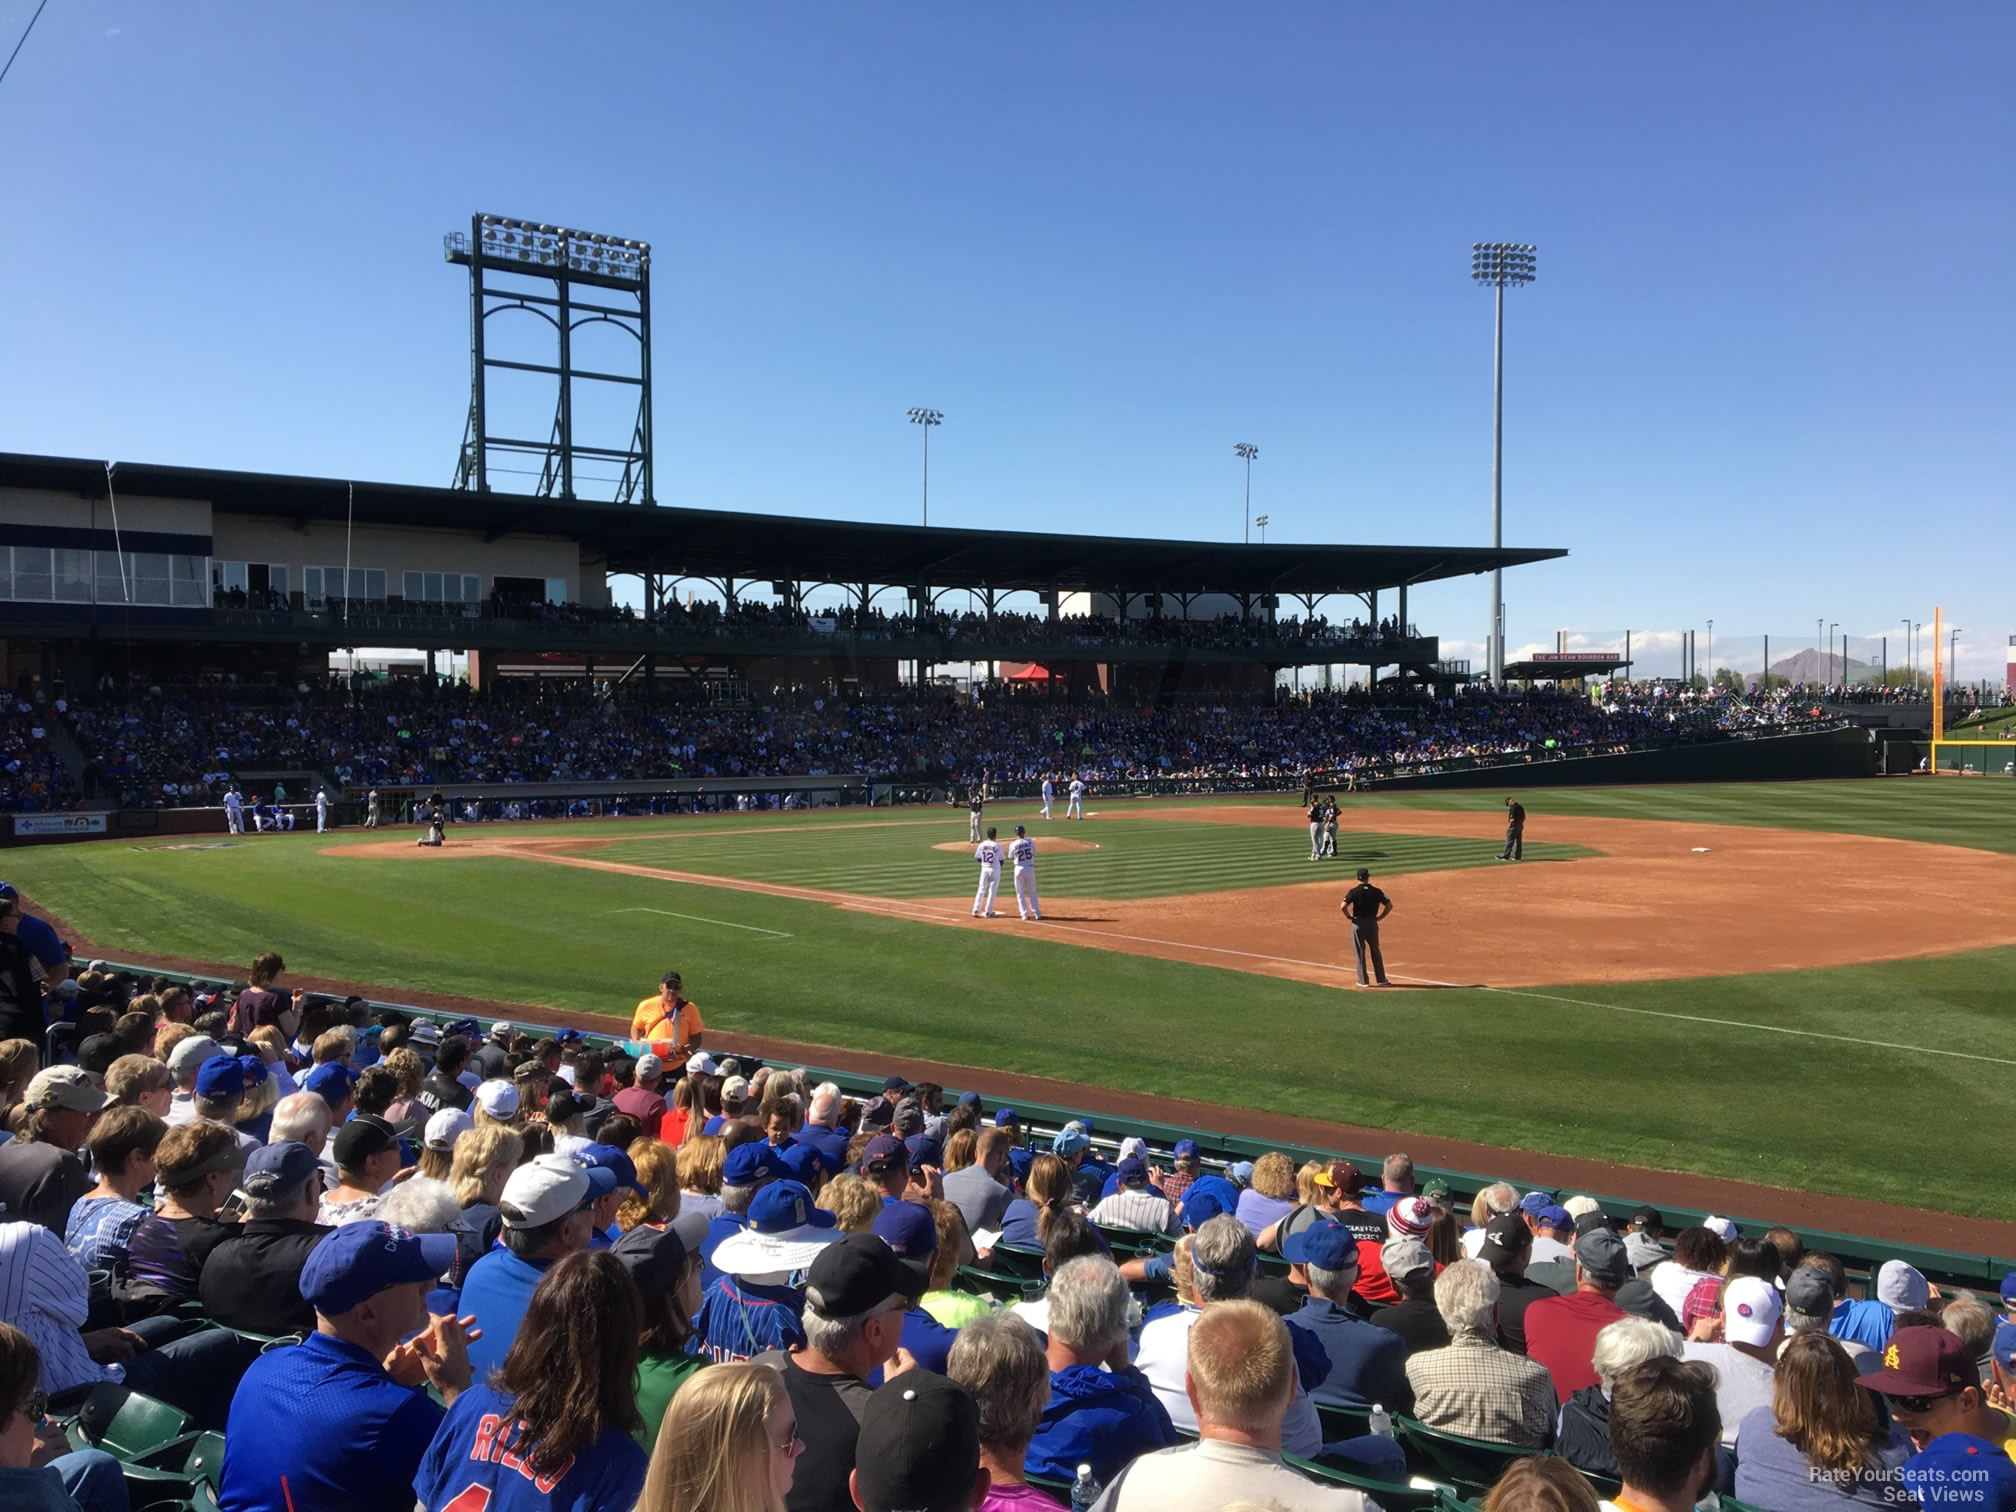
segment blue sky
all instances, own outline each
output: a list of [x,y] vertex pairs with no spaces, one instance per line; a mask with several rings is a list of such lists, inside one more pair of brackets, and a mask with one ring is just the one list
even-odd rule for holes
[[[1488,543],[1491,298],[1467,280],[1472,240],[1536,242],[1540,282],[1509,297],[1505,493],[1508,543],[1570,547],[1569,561],[1508,575],[1511,643],[1690,625],[1808,639],[1816,615],[1871,636],[1945,603],[1970,675],[1998,674],[2009,633],[2016,328],[2008,249],[2016,239],[2016,11],[2001,3],[1471,7],[1280,3],[884,4],[291,6],[54,0],[0,92],[0,183],[13,233],[0,241],[0,448],[445,484],[467,411],[467,288],[439,241],[480,209],[652,241],[661,502],[883,520],[917,517],[919,404],[947,413],[931,449],[934,522],[1237,539],[1242,516],[1235,440],[1259,444],[1253,496],[1274,540]],[[1415,595],[1415,617],[1461,655],[1482,638],[1488,590],[1482,578]],[[0,0],[0,47],[11,47],[34,0]]]

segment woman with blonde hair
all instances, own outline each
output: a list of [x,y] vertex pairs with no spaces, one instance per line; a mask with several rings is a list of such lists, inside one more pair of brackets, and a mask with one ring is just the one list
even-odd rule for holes
[[1742,1420],[1736,1433],[1736,1496],[1754,1505],[1795,1512],[1893,1505],[1898,1471],[1912,1452],[1909,1440],[1895,1426],[1881,1422],[1872,1395],[1856,1385],[1857,1370],[1840,1344],[1823,1332],[1796,1333],[1781,1350],[1773,1377],[1771,1406],[1752,1409]]
[[953,1283],[965,1257],[974,1251],[963,1216],[956,1204],[941,1198],[924,1203],[932,1213],[937,1241],[925,1293],[918,1306],[942,1324],[955,1330],[976,1318],[987,1316],[993,1309],[983,1297],[953,1289]]
[[860,1176],[850,1173],[842,1173],[825,1182],[814,1205],[835,1215],[838,1230],[844,1234],[870,1233],[882,1206],[880,1193]]
[[726,1211],[719,1197],[726,1148],[719,1136],[693,1135],[679,1148],[676,1165],[682,1211],[704,1213],[710,1220]]
[[634,1166],[638,1183],[644,1187],[648,1196],[640,1199],[634,1191],[626,1191],[616,1215],[617,1227],[625,1233],[641,1225],[662,1227],[680,1214],[681,1197],[676,1153],[660,1140],[646,1136],[631,1142],[626,1151]]
[[1254,1163],[1249,1187],[1240,1194],[1235,1216],[1257,1239],[1262,1232],[1293,1212],[1296,1204],[1297,1181],[1295,1165],[1285,1153],[1274,1151],[1265,1154]]
[[944,1173],[948,1174],[973,1166],[977,1156],[978,1134],[972,1129],[962,1129],[950,1136],[944,1147]]
[[28,1084],[40,1069],[41,1063],[40,1051],[33,1040],[18,1038],[0,1041],[0,1109],[11,1109],[22,1100]]
[[1012,1248],[1041,1251],[1046,1243],[1046,1216],[1071,1209],[1075,1195],[1070,1168],[1062,1158],[1047,1152],[1034,1157],[1025,1184],[1025,1196],[1010,1201],[1003,1213],[1001,1243]]
[[1597,1512],[1601,1502],[1588,1479],[1565,1461],[1553,1456],[1533,1455],[1516,1458],[1505,1468],[1482,1502],[1483,1512]]
[[769,1366],[746,1362],[718,1365],[699,1372],[678,1394],[678,1411],[667,1414],[655,1445],[637,1512],[782,1512],[804,1444],[797,1434],[796,1415],[780,1374]]
[[458,1136],[453,1149],[449,1179],[465,1218],[479,1234],[490,1235],[502,1224],[497,1205],[509,1176],[518,1165],[523,1146],[521,1134],[509,1128],[494,1124],[472,1128]]
[[417,1052],[403,1045],[385,1056],[382,1064],[396,1076],[398,1081],[397,1095],[382,1115],[397,1126],[424,1122],[431,1112],[418,1098],[426,1074],[424,1064]]

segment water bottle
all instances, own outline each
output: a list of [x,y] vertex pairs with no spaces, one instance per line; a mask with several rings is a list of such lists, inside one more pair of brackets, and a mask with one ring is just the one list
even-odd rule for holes
[[1099,1498],[1103,1488],[1095,1481],[1090,1464],[1079,1464],[1071,1489],[1070,1496],[1073,1512],[1089,1512]]
[[1395,1437],[1392,1417],[1382,1404],[1374,1403],[1369,1418],[1369,1427],[1371,1435],[1390,1440]]

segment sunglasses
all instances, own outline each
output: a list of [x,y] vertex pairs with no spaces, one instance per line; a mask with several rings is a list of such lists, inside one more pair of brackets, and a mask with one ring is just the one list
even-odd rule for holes
[[794,1422],[785,1440],[774,1447],[788,1458],[795,1458],[807,1447],[798,1432],[798,1425]]
[[49,1400],[46,1392],[39,1389],[31,1393],[16,1409],[33,1423],[39,1424],[46,1415]]
[[1885,1393],[1885,1399],[1896,1409],[1915,1414],[1923,1414],[1931,1411],[1938,1402],[1950,1399],[1958,1393],[1948,1392],[1929,1396],[1905,1396]]

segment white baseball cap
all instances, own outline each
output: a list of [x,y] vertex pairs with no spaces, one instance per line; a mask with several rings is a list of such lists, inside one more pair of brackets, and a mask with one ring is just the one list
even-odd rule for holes
[[703,1052],[695,1052],[686,1062],[686,1071],[690,1074],[700,1074],[715,1075],[717,1070],[717,1064],[713,1057]]
[[444,1108],[432,1115],[426,1122],[423,1138],[426,1147],[451,1152],[460,1135],[474,1127],[473,1117],[463,1109]]
[[100,1111],[109,1100],[91,1075],[77,1067],[64,1065],[45,1068],[30,1079],[24,1098],[25,1106],[34,1109],[60,1109],[92,1113]]
[[722,1083],[721,1096],[724,1102],[737,1102],[746,1101],[750,1093],[750,1085],[746,1078],[737,1075],[728,1078]]
[[1727,1342],[1763,1346],[1775,1337],[1784,1306],[1774,1285],[1758,1277],[1747,1276],[1728,1281],[1723,1292],[1724,1335]]
[[497,1021],[491,1025],[490,1034],[493,1039],[501,1040],[506,1038],[514,1032],[513,1025],[505,1021]]
[[205,1061],[222,1053],[221,1049],[213,1039],[203,1034],[182,1038],[170,1051],[167,1063],[172,1073],[178,1078],[193,1071]]
[[1701,1226],[1712,1232],[1726,1244],[1732,1243],[1740,1236],[1737,1227],[1729,1218],[1710,1215],[1703,1218]]
[[587,1171],[564,1156],[547,1154],[517,1168],[507,1180],[500,1199],[503,1225],[508,1228],[537,1228],[564,1217],[578,1209],[589,1194],[591,1181]]
[[513,1083],[499,1078],[480,1083],[474,1094],[476,1101],[489,1117],[502,1121],[516,1117],[520,1107],[519,1093]]

